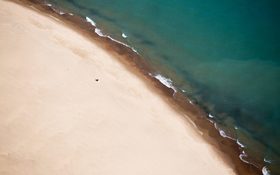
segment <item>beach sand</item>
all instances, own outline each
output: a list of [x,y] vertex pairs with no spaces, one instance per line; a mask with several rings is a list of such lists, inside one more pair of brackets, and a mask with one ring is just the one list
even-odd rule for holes
[[159,94],[154,92],[143,80],[131,72],[117,59],[105,50],[65,25],[60,21],[14,3],[1,0],[0,5],[0,174],[7,175],[71,175],[93,174],[100,175],[168,175],[222,175],[235,174],[233,170],[222,158],[211,145],[206,142],[192,124],[185,121],[184,117],[165,101]]

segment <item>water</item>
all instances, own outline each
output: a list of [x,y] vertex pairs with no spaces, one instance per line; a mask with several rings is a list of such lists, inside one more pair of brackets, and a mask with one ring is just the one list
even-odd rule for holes
[[133,47],[151,64],[157,67],[158,72],[172,80],[174,85],[211,114],[211,119],[217,123],[217,127],[222,128],[226,134],[238,139],[238,143],[243,147],[244,153],[242,158],[249,160],[248,155],[256,160],[263,161],[266,166],[263,170],[269,171],[273,174],[278,174],[280,170],[280,60],[280,1],[274,0],[179,0],[175,1],[167,0],[121,0],[117,1],[111,0],[50,0],[49,2],[92,19],[103,32]]

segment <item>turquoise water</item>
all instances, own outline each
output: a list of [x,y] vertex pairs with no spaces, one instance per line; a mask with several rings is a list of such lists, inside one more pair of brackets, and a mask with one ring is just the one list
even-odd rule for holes
[[217,127],[223,129],[228,136],[238,139],[238,143],[242,144],[245,154],[240,156],[245,160],[249,160],[251,156],[256,160],[263,161],[272,174],[278,174],[280,167],[280,1],[274,0],[186,0],[173,1],[169,0],[121,0],[117,1],[109,0],[50,0],[50,2],[74,12],[91,18],[103,32],[135,48],[139,53],[153,65],[157,67],[158,72],[172,80],[177,89],[181,90],[210,114],[211,119],[217,123]]

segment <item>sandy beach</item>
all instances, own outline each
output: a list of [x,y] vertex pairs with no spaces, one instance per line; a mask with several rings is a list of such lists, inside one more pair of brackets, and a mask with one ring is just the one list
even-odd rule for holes
[[233,170],[212,147],[200,136],[199,132],[168,104],[141,79],[130,71],[108,52],[70,28],[66,26],[60,21],[9,1],[0,1],[0,163],[0,174],[7,175],[48,175],[52,174],[67,175],[71,174],[76,175],[88,174],[105,175],[184,175],[190,174],[203,175],[228,175],[235,174]]

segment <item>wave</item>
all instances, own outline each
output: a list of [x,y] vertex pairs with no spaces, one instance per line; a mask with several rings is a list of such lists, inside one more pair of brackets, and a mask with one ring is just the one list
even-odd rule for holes
[[[127,44],[113,38],[109,35],[104,34],[101,29],[97,28],[97,26],[95,22],[90,18],[86,16],[85,18],[87,22],[91,24],[94,28],[95,26],[94,32],[95,30],[95,33],[101,37],[105,37],[110,39],[111,40],[120,44],[131,49],[132,49],[132,51],[138,54],[139,54],[137,50],[133,47]],[[127,38],[127,35],[123,33],[122,32],[122,37],[125,38]]]
[[127,38],[127,35],[124,33],[122,33],[122,37],[125,38]]
[[262,171],[263,175],[271,175],[269,170],[265,165],[262,169]]
[[54,10],[57,14],[62,15],[67,14],[61,10],[57,9],[58,8],[53,8],[52,7],[53,5],[49,3],[46,3],[45,5],[51,8],[52,8],[53,12]]
[[228,138],[228,139],[236,141],[236,139],[231,137],[228,135],[227,135],[225,131],[218,127],[218,124],[214,122],[214,125],[215,129],[219,131],[220,136],[222,136],[224,138]]
[[86,21],[90,23],[92,26],[96,27],[96,23],[91,19],[92,18],[86,17]]
[[246,163],[248,164],[252,164],[250,162],[245,159],[246,158],[249,156],[244,152],[246,151],[242,151],[242,152],[239,156],[240,160],[241,160]]
[[[104,34],[100,28],[97,28],[97,25],[95,21],[89,17],[87,16],[85,16],[85,18],[86,22],[91,24],[94,28],[94,32],[101,37],[105,37],[110,39],[111,40],[124,46],[129,48],[134,52],[139,55],[138,51],[133,47],[127,44],[115,39],[109,35]],[[44,5],[52,9],[56,14],[63,15],[67,14],[71,16],[75,16],[74,15],[73,13],[66,13],[59,9],[55,7],[53,7],[53,5],[49,3],[45,3]],[[124,33],[122,33],[122,36],[123,38],[127,38],[127,35]]]
[[245,148],[245,145],[243,144],[237,139],[236,142],[241,148]]
[[103,34],[101,30],[102,29],[96,28],[95,29],[95,33],[100,36],[102,37],[106,37],[107,36]]
[[153,75],[153,77],[160,81],[162,84],[169,88],[173,89],[174,93],[178,92],[177,91],[177,90],[173,84],[173,81],[169,78],[167,78],[160,74],[155,74],[157,75]]
[[264,162],[268,163],[272,163],[272,161],[265,158],[264,157]]
[[209,113],[208,116],[210,118],[214,118],[214,116]]

